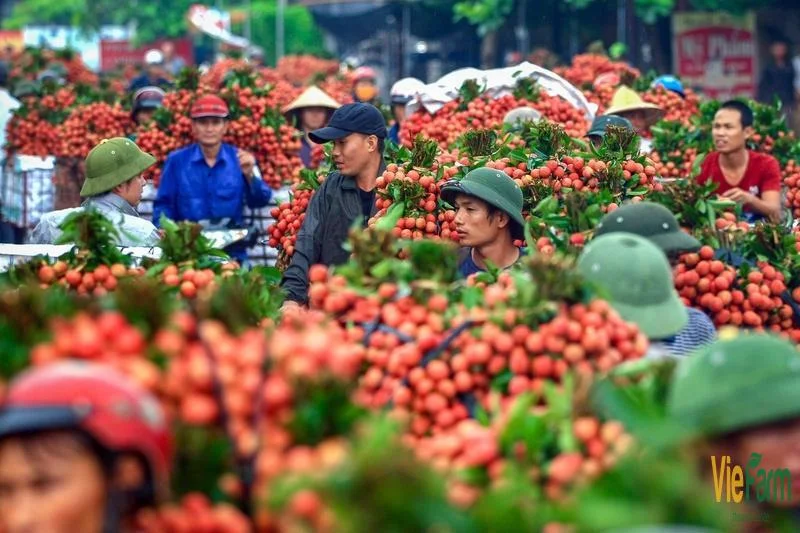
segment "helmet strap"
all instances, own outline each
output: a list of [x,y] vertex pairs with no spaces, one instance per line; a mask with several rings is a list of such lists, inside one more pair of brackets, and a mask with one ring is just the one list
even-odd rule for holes
[[125,497],[116,489],[111,489],[109,492],[105,507],[103,529],[103,533],[118,533],[121,531],[122,513],[122,508]]
[[109,491],[105,507],[103,533],[119,533],[126,518],[133,515],[141,509],[156,505],[157,499],[155,492],[155,486],[152,478],[148,475],[144,483],[130,489],[119,488],[112,486]]

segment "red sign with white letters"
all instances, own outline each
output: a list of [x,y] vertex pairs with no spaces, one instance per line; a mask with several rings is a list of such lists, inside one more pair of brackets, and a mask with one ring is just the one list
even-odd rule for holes
[[677,13],[673,18],[675,72],[688,86],[700,88],[708,97],[723,100],[738,96],[754,96],[757,78],[756,61],[755,19],[752,14],[736,17],[723,13]]
[[[145,54],[148,50],[160,48],[164,40],[158,41],[139,48],[132,48],[130,41],[124,40],[102,40],[100,44],[100,66],[101,70],[110,70],[116,68],[118,65],[143,63]],[[178,39],[172,40],[175,50],[175,55],[182,58],[187,65],[193,64],[193,45],[191,39]]]

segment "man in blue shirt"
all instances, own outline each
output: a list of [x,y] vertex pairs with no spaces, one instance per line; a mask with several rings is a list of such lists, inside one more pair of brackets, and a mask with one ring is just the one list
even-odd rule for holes
[[163,75],[164,56],[159,50],[151,49],[145,55],[145,66],[143,72],[138,76],[132,80],[129,86],[129,92],[134,92],[142,88],[150,86],[154,86],[166,89],[173,85]]
[[514,245],[514,241],[524,239],[523,193],[514,180],[502,171],[485,167],[470,171],[463,179],[446,183],[442,188],[442,199],[455,208],[456,216],[454,220],[462,249],[459,270],[464,277],[486,270],[488,264],[501,269],[509,268],[525,254],[523,250]]
[[[206,95],[197,99],[192,107],[191,114],[195,143],[171,153],[166,160],[154,205],[154,223],[158,225],[162,214],[175,221],[191,221],[229,219],[236,225],[243,225],[243,210],[245,202],[251,209],[266,206],[272,197],[272,192],[256,174],[256,162],[252,154],[222,142],[228,126],[227,118],[229,113],[227,105],[219,96]],[[248,254],[245,248],[231,250],[231,255],[243,262]]]

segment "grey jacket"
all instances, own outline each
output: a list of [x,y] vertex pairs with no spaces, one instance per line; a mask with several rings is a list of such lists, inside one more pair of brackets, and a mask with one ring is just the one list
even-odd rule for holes
[[73,208],[50,212],[45,214],[32,232],[28,240],[28,244],[54,244],[61,234],[60,226],[68,215],[81,209],[92,207],[115,223],[120,236],[118,244],[125,247],[141,246],[145,247],[158,245],[159,239],[158,231],[152,223],[140,217],[134,207],[123,198],[114,193],[110,192],[86,199],[80,208]]
[[[304,305],[308,300],[308,272],[312,264],[337,265],[344,263],[349,259],[349,253],[342,246],[347,240],[349,229],[357,219],[363,220],[362,206],[358,188],[354,178],[342,175],[334,170],[326,179],[310,200],[303,223],[298,233],[292,260],[284,274],[281,284],[287,294],[287,299]],[[377,211],[373,203],[372,216]],[[384,167],[382,163],[379,175],[383,172]]]

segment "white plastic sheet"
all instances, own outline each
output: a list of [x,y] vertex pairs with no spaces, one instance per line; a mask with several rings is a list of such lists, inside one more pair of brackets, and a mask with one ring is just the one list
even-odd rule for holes
[[246,48],[250,43],[247,39],[233,34],[229,31],[230,22],[230,18],[229,14],[197,3],[190,8],[188,17],[191,24],[200,31],[227,44],[240,48]]
[[530,78],[536,81],[549,95],[561,97],[583,113],[589,121],[593,120],[597,109],[597,105],[589,103],[581,91],[562,77],[551,71],[527,62],[515,66],[497,69],[483,70],[472,68],[459,69],[446,75],[439,80],[425,86],[424,90],[407,104],[406,111],[408,115],[422,108],[431,113],[436,113],[447,103],[456,99],[460,88],[465,81],[472,79],[485,88],[486,93],[495,99],[512,93],[519,78]]
[[[23,245],[0,243],[0,271],[5,271],[16,263],[21,261],[25,261],[40,255],[49,257],[55,259],[70,251],[73,246],[68,244],[64,245],[37,245],[27,244]],[[124,253],[133,257],[135,263],[146,257],[157,260],[161,254],[161,249],[157,247],[121,247],[120,250]]]

